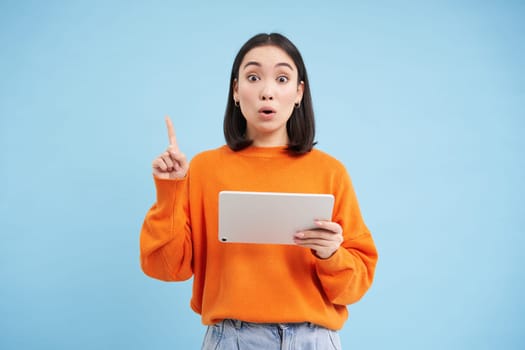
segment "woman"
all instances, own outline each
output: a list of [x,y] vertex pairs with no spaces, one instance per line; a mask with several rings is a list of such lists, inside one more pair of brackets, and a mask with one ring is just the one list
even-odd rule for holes
[[[146,216],[141,234],[141,263],[144,272],[151,277],[167,281],[180,281],[194,277],[191,307],[208,327],[202,349],[341,349],[337,330],[342,328],[348,316],[347,305],[358,301],[371,285],[377,260],[377,252],[372,238],[362,218],[349,176],[339,161],[314,147],[314,116],[306,70],[300,52],[287,38],[279,34],[259,34],[247,41],[234,59],[223,127],[227,145],[198,154],[189,164],[177,144],[174,130],[170,118],[166,119],[170,144],[167,150],[153,161],[152,167],[158,198]],[[218,239],[218,194],[222,190],[334,194],[335,200],[332,219],[328,221],[315,221],[316,229],[295,233],[294,245],[241,244],[221,243]]]

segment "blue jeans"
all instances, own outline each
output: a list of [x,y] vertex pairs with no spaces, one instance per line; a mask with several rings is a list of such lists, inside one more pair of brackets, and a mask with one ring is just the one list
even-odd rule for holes
[[225,320],[214,325],[208,326],[202,346],[202,350],[328,350],[332,349],[337,350],[341,350],[340,338],[337,332],[326,328],[309,323],[252,323],[235,320]]

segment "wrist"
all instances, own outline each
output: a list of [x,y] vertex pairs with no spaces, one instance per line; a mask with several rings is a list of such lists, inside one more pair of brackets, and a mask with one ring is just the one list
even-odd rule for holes
[[311,251],[313,255],[317,258],[322,260],[326,260],[330,258],[335,254],[336,250],[330,253],[319,253],[316,251],[312,249]]

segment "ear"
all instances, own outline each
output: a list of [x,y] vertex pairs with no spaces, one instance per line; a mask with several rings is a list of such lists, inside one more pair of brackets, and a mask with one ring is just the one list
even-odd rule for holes
[[304,81],[300,81],[297,88],[297,97],[296,101],[297,103],[301,103],[303,97],[304,91]]
[[233,90],[233,96],[234,100],[238,101],[238,80],[236,79],[235,78],[232,84]]

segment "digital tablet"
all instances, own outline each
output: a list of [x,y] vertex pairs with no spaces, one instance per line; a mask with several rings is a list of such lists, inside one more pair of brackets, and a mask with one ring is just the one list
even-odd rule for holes
[[295,244],[293,240],[294,234],[299,231],[315,227],[314,220],[331,220],[334,201],[334,196],[330,194],[312,194],[298,193],[262,192],[221,191],[219,195],[219,226],[218,237],[219,241],[229,243],[291,244]]

